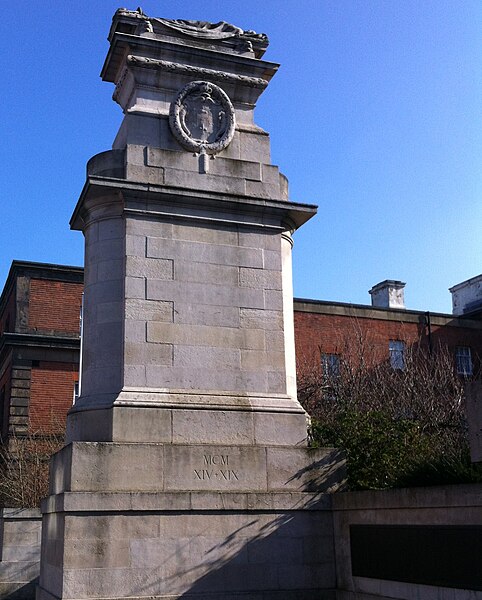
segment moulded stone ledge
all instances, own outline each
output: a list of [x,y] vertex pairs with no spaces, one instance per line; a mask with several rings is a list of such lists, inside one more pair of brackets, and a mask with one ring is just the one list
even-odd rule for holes
[[[321,590],[317,588],[309,590],[271,591],[249,592],[241,594],[239,592],[229,593],[224,592],[204,594],[192,594],[184,593],[180,596],[176,595],[149,595],[149,600],[176,600],[181,597],[184,600],[276,600],[335,600],[339,598],[350,600],[356,596],[350,595],[339,597],[335,590]],[[60,600],[59,596],[54,596],[38,585],[37,590],[36,600]],[[146,600],[146,596],[130,596],[128,600]],[[372,600],[373,597],[363,595],[363,599],[360,595],[355,597],[363,600]],[[119,600],[118,596],[114,597],[105,597],[101,600]],[[392,600],[388,598],[384,599],[377,596],[375,600]]]
[[136,491],[144,493],[185,492],[267,493],[272,492],[331,492],[341,488],[345,477],[345,457],[340,451],[328,448],[316,449],[235,445],[135,443],[91,442],[72,442],[55,455],[52,467],[50,493],[57,494],[64,492],[127,493]]
[[119,512],[146,511],[153,512],[206,511],[306,511],[330,511],[332,506],[332,494],[311,492],[285,493],[281,492],[263,493],[191,492],[155,492],[151,493],[133,492],[66,492],[50,496],[43,500],[41,509],[44,514],[64,512]]

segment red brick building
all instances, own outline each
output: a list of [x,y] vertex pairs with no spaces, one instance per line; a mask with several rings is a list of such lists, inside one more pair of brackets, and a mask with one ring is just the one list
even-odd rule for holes
[[[83,268],[14,261],[0,299],[0,430],[3,441],[7,436],[61,431],[64,427],[65,415],[72,404],[78,373],[80,343],[79,334],[80,313],[83,284]],[[458,306],[459,316],[409,310],[403,307],[403,283],[390,281],[380,284],[371,290],[373,306],[300,299],[294,301],[295,334],[298,374],[309,368],[337,369],[337,360],[351,358],[363,350],[374,361],[391,361],[394,368],[403,368],[404,354],[414,345],[435,349],[441,345],[454,355],[454,364],[462,376],[479,369],[479,358],[482,354],[482,311],[472,302],[471,311],[465,314]]]
[[83,268],[14,261],[9,272],[5,286],[0,298],[0,431],[2,440],[6,440],[8,435],[41,434],[63,430],[66,412],[72,404],[75,383],[78,379],[79,347],[79,325],[83,280]]
[[[470,311],[457,315],[408,310],[403,306],[403,282],[385,281],[371,289],[372,306],[301,299],[294,300],[295,337],[297,364],[297,370],[300,375],[305,369],[322,368],[335,371],[340,359],[353,360],[363,352],[368,364],[390,361],[394,368],[403,368],[404,357],[411,349],[420,347],[432,352],[444,347],[453,357],[455,368],[460,375],[471,375],[479,371],[482,352],[482,323],[480,306]],[[381,290],[383,298],[377,295]]]

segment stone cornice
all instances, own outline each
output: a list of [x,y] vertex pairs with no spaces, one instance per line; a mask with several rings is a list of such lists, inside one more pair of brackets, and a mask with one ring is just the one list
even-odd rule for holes
[[12,346],[52,348],[57,348],[73,350],[79,350],[80,346],[80,336],[70,336],[39,334],[10,333],[6,332],[0,337],[0,352],[7,346],[12,347]]
[[[216,220],[212,212],[222,208],[222,212],[231,214],[226,220],[248,226],[255,226],[293,231],[299,227],[316,213],[317,207],[309,204],[296,203],[284,200],[259,198],[248,195],[239,195],[173,187],[113,178],[89,176],[85,184],[70,221],[71,228],[82,230],[84,225],[84,212],[87,204],[95,203],[117,205],[115,209],[119,214],[123,211],[149,213],[160,215],[163,211],[162,204],[170,206],[167,213],[171,217],[203,219],[203,215],[199,211],[200,206],[209,213],[209,220]],[[156,201],[156,210],[139,208],[139,201]],[[135,201],[135,207],[128,206],[130,197]],[[272,222],[267,218],[272,215]],[[245,217],[252,217],[251,221]]]
[[[402,309],[387,309],[364,305],[294,298],[294,311],[318,314],[342,316],[358,319],[362,318],[410,323],[418,323],[427,316],[427,311],[421,311]],[[482,330],[482,322],[474,319],[463,318],[459,318],[449,314],[437,313],[430,312],[431,325],[444,326],[451,326]]]
[[246,86],[263,89],[268,86],[268,81],[262,78],[240,75],[212,69],[204,68],[162,60],[133,55],[127,55],[127,64],[138,67],[147,68],[179,74],[185,74],[195,76],[196,78],[201,77],[209,80],[234,84],[242,84]]

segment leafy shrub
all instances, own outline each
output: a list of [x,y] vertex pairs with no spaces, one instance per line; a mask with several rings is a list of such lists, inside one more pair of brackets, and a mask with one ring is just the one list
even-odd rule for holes
[[439,348],[432,353],[416,347],[405,354],[405,369],[393,369],[389,363],[371,355],[365,340],[357,340],[364,346],[341,357],[337,373],[325,374],[319,366],[301,370],[298,389],[300,401],[311,416],[311,437],[313,446],[333,446],[344,449],[347,455],[348,482],[350,489],[375,489],[410,486],[476,482],[482,482],[482,465],[471,464],[468,446],[467,429],[464,411],[464,381],[455,374],[453,359],[446,349]]

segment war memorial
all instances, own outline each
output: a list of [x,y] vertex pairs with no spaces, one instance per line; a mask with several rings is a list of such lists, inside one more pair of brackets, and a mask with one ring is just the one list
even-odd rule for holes
[[307,416],[297,400],[294,349],[291,260],[292,233],[316,213],[314,205],[290,203],[287,180],[271,162],[269,134],[254,123],[255,104],[279,66],[263,59],[268,37],[222,22],[217,24],[149,18],[141,11],[118,10],[114,16],[101,78],[115,85],[113,98],[122,108],[125,116],[111,150],[93,157],[87,165],[87,178],[70,223],[85,236],[85,284],[81,395],[67,417],[67,444],[52,462],[50,495],[44,502],[38,600],[102,598],[296,600],[334,598],[336,584],[332,517],[328,493],[343,481],[344,461],[336,450],[307,448]]

